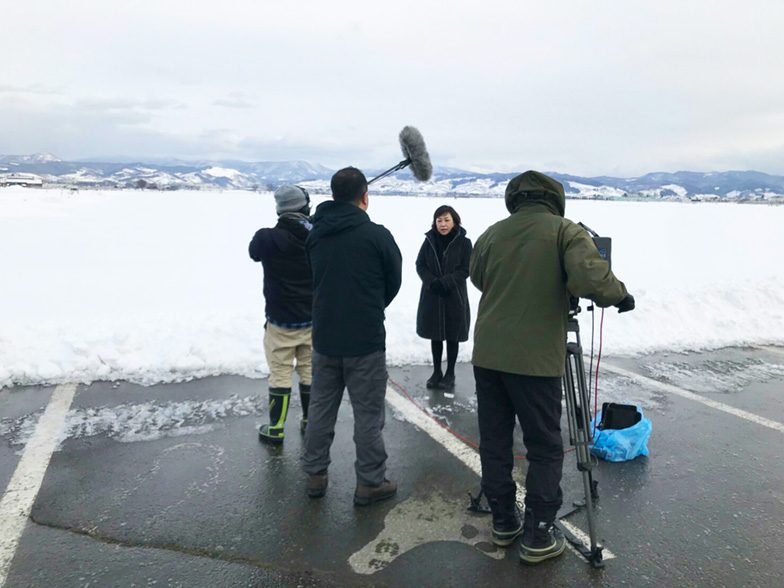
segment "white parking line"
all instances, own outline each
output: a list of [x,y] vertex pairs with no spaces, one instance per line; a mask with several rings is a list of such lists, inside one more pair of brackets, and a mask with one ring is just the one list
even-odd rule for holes
[[731,406],[699,395],[666,383],[660,382],[656,380],[610,364],[605,361],[602,364],[602,369],[625,377],[645,386],[652,387],[662,391],[683,397],[746,420],[765,427],[784,433],[784,424]]
[[[481,477],[481,462],[477,452],[458,439],[438,424],[410,401],[391,387],[387,387],[386,399],[389,404],[403,414],[407,420],[422,430],[468,467],[477,475]],[[567,521],[561,519],[560,523],[575,537],[586,545],[590,545],[590,540],[588,535],[580,529]],[[616,557],[609,549],[603,548],[603,559],[607,560]],[[524,498],[524,489],[518,484],[517,501],[522,503]],[[576,554],[578,553],[567,541],[567,546]]]
[[37,424],[34,432],[28,443],[5,492],[0,500],[0,588],[5,585],[12,560],[48,466],[52,454],[58,443],[76,388],[76,384],[64,384],[56,387],[44,412]]

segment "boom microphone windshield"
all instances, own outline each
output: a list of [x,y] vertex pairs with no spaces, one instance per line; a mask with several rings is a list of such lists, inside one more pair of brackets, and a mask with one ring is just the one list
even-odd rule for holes
[[406,126],[400,131],[399,138],[402,153],[405,159],[393,167],[387,170],[369,181],[368,184],[402,169],[410,165],[415,178],[420,181],[426,181],[430,179],[432,175],[432,166],[423,137],[419,130],[412,126]]
[[419,130],[412,126],[406,126],[401,131],[399,137],[402,153],[410,162],[412,172],[416,179],[420,181],[428,181],[432,175],[432,166],[423,137]]

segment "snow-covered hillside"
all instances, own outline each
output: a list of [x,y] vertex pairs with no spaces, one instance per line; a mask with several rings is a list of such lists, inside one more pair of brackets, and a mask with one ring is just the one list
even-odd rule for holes
[[[37,174],[43,178],[45,187],[99,188],[104,189],[237,189],[257,191],[271,190],[283,183],[298,183],[306,186],[314,193],[329,194],[329,178],[335,171],[322,166],[300,161],[252,162],[231,161],[190,163],[186,162],[172,162],[164,164],[142,163],[90,163],[61,161],[51,154],[38,154],[29,156],[0,156],[0,185],[4,174],[23,172]],[[691,172],[653,173],[634,178],[582,177],[554,172],[548,172],[563,184],[569,198],[616,200],[726,201],[784,203],[784,177],[749,171],[736,172],[706,173]],[[374,193],[396,195],[474,197],[501,197],[508,182],[517,173],[481,173],[436,166],[431,181],[417,182],[407,169],[373,184]],[[370,179],[382,170],[366,169],[366,173]]]

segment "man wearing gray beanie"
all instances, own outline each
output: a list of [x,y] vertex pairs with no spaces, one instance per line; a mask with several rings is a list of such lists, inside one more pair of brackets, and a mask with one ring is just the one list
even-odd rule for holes
[[284,426],[288,411],[292,388],[293,372],[297,371],[302,411],[300,430],[304,432],[307,425],[311,383],[312,289],[311,271],[305,253],[305,241],[312,227],[310,220],[310,200],[307,191],[300,186],[282,185],[274,193],[278,222],[274,228],[263,228],[256,232],[249,246],[250,257],[263,265],[263,290],[265,301],[264,349],[269,371],[268,387],[270,423],[262,425],[258,428],[259,439],[267,444],[280,445],[284,439]]
[[308,215],[310,211],[309,202],[310,202],[308,193],[304,188],[294,185],[282,185],[274,192],[274,197],[276,204],[276,211],[278,215],[288,212],[302,212],[303,208],[307,207],[307,211],[303,213]]

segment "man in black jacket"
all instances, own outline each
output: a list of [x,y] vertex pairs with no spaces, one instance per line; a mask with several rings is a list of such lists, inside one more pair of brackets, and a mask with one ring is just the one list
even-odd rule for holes
[[284,427],[289,405],[295,361],[298,376],[302,410],[301,431],[307,426],[311,380],[312,279],[305,251],[305,242],[312,226],[309,219],[310,201],[306,190],[298,186],[283,185],[274,192],[278,222],[274,228],[263,228],[256,232],[249,246],[250,258],[262,263],[264,276],[265,321],[264,349],[270,373],[268,381],[270,423],[259,427],[259,439],[265,443],[279,445],[284,440]]
[[391,234],[385,227],[371,222],[366,212],[368,205],[367,180],[360,170],[349,166],[335,173],[331,181],[333,200],[320,204],[313,218],[313,228],[306,245],[313,275],[313,380],[309,422],[305,438],[305,451],[302,459],[303,469],[308,475],[307,494],[317,499],[325,494],[328,482],[327,473],[335,424],[344,389],[347,388],[354,412],[355,467],[357,483],[354,499],[355,505],[366,505],[394,496],[397,484],[386,479],[386,453],[382,434],[385,418],[385,400],[386,382],[384,311],[400,289],[402,256]]

